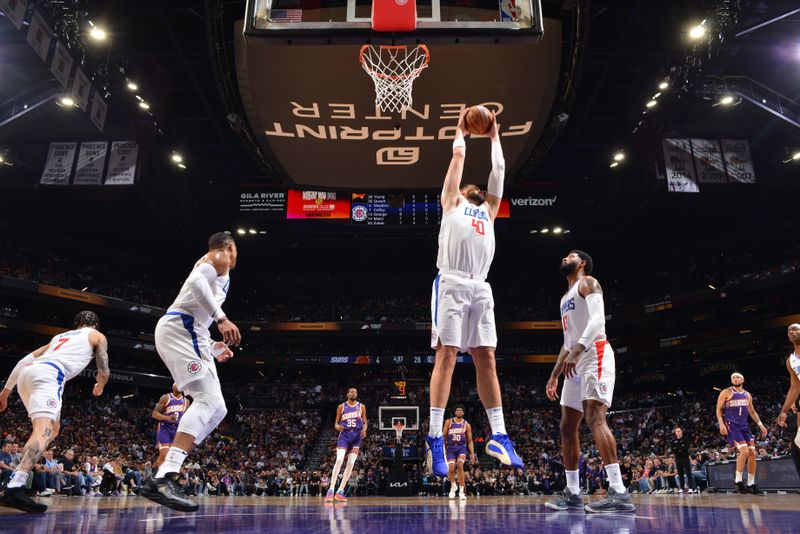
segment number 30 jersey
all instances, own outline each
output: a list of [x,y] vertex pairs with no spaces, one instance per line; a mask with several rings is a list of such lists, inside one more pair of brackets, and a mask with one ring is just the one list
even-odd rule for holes
[[450,270],[477,276],[485,279],[488,275],[495,251],[495,237],[493,223],[489,215],[487,203],[477,206],[468,201],[465,197],[461,196],[458,205],[453,209],[443,215],[438,239],[438,245],[437,267],[441,272]]

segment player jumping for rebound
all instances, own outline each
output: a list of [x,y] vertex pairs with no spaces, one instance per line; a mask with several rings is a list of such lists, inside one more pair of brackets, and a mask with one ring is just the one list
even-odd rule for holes
[[49,344],[43,346],[21,359],[12,371],[0,396],[0,413],[6,409],[9,396],[15,385],[32,421],[33,431],[23,450],[21,459],[5,489],[0,494],[0,505],[11,507],[28,512],[45,512],[48,506],[33,501],[25,492],[29,474],[49,445],[58,435],[60,427],[60,416],[64,383],[79,375],[94,357],[97,367],[96,380],[92,392],[94,396],[101,396],[110,375],[108,360],[108,343],[106,337],[98,331],[99,319],[93,311],[82,311],[75,316],[72,330],[54,336]]
[[[738,454],[737,458],[734,485],[741,494],[750,493],[758,496],[763,494],[755,482],[756,464],[756,450],[754,437],[748,424],[748,418],[752,417],[761,431],[763,436],[767,436],[767,430],[761,421],[754,407],[751,394],[743,389],[744,376],[736,371],[731,376],[731,386],[721,391],[716,406],[716,413],[721,435],[726,436],[730,447],[737,449]],[[746,488],[743,480],[743,473],[746,462],[748,466],[748,480]]]
[[[777,419],[778,426],[786,427],[787,416],[794,405],[796,411],[800,393],[800,324],[794,323],[787,328],[787,336],[789,341],[793,347],[793,351],[786,362],[786,367],[790,377],[790,387],[780,413]],[[791,455],[798,475],[800,475],[800,424],[798,424],[797,432],[790,447]],[[797,421],[800,423],[800,416]]]
[[443,432],[445,439],[446,456],[449,470],[448,479],[450,483],[449,499],[455,498],[457,487],[455,483],[456,473],[458,477],[459,500],[466,500],[466,491],[464,467],[467,449],[469,449],[471,464],[476,462],[471,426],[464,418],[465,411],[463,405],[457,405],[455,411],[455,417],[447,420],[444,425]]
[[[239,330],[224,314],[221,307],[226,298],[230,283],[229,271],[236,266],[237,250],[234,240],[229,234],[219,232],[209,238],[207,253],[197,261],[167,313],[159,319],[155,332],[156,349],[169,370],[178,389],[191,397],[193,401],[179,422],[175,438],[157,472],[143,483],[139,494],[160,504],[179,511],[197,511],[198,504],[181,496],[182,490],[177,480],[182,464],[195,445],[200,444],[226,416],[227,410],[214,359],[223,362],[234,356],[229,346],[239,344],[241,340]],[[208,328],[214,321],[223,337],[223,342],[212,342]]]
[[430,410],[429,431],[426,441],[429,467],[435,476],[448,476],[442,432],[445,408],[450,394],[451,382],[458,351],[470,351],[476,370],[476,387],[489,419],[492,435],[486,444],[486,453],[498,459],[503,465],[521,469],[524,465],[516,453],[505,427],[500,388],[496,371],[495,352],[497,341],[492,290],[486,280],[495,250],[495,238],[493,224],[501,205],[505,166],[496,119],[493,115],[490,131],[492,168],[486,194],[475,185],[461,186],[466,151],[464,122],[466,110],[460,116],[453,145],[453,154],[444,182],[441,197],[443,215],[438,240],[439,245],[437,261],[439,272],[433,283],[431,308],[432,316],[431,348],[436,349],[435,365],[430,380]]
[[[346,502],[345,490],[357,458],[362,440],[366,437],[367,423],[366,407],[357,400],[358,393],[356,388],[349,388],[346,401],[338,406],[335,421],[335,429],[340,432],[337,441],[336,458],[330,481],[330,486],[325,498],[325,502],[330,502],[334,500],[341,502]],[[334,492],[340,469],[347,454],[347,464],[338,491]]]
[[159,467],[163,462],[169,449],[173,442],[181,419],[188,408],[190,404],[188,399],[180,392],[175,384],[173,384],[172,391],[162,396],[159,400],[152,413],[152,417],[158,421],[156,438],[159,455],[154,466]]
[[[573,249],[562,261],[559,271],[567,280],[568,290],[561,300],[560,310],[564,343],[546,386],[546,394],[550,400],[557,400],[558,377],[563,372],[565,378],[561,394],[561,424],[562,454],[568,483],[562,496],[545,505],[551,509],[562,510],[579,507],[593,513],[635,512],[636,508],[622,480],[615,439],[607,424],[606,413],[611,405],[615,381],[615,362],[613,350],[606,339],[603,293],[598,281],[591,276],[593,262],[588,253]],[[585,418],[604,463],[609,485],[606,498],[584,505],[579,486],[580,425]]]

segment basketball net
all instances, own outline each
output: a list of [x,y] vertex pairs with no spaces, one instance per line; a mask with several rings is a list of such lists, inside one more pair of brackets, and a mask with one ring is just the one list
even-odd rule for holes
[[403,423],[398,421],[398,422],[394,423],[393,427],[394,427],[396,434],[397,441],[400,442],[405,425]]
[[383,111],[401,113],[412,106],[412,87],[415,80],[428,65],[430,56],[427,46],[421,44],[414,46],[363,45],[359,54],[361,65],[373,80],[376,94],[375,105]]

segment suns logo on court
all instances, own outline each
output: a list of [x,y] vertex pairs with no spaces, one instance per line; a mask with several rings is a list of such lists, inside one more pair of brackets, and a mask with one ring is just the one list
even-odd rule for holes
[[48,399],[46,403],[49,408],[54,408],[57,406],[57,402],[55,399],[51,398],[49,399]]
[[202,364],[197,361],[193,361],[188,364],[188,372],[191,374],[195,374],[199,373],[202,369]]

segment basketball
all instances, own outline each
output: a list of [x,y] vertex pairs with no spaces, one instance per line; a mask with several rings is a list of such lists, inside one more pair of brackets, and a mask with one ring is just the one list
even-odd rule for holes
[[465,127],[470,134],[477,135],[486,135],[490,130],[493,120],[493,114],[490,110],[483,106],[477,105],[479,106],[473,106],[468,109],[465,118]]

